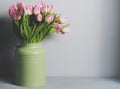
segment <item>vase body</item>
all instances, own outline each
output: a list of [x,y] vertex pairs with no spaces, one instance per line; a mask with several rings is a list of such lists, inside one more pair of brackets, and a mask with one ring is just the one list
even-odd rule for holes
[[46,49],[42,48],[41,44],[35,43],[30,43],[25,45],[19,46],[17,47],[15,52],[16,60],[16,84],[21,86],[28,87],[35,87],[44,86],[46,81],[46,70],[45,66],[46,68],[45,62],[46,64],[45,59],[45,50]]

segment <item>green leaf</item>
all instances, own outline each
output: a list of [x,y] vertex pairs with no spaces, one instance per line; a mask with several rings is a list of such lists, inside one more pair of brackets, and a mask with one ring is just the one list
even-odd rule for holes
[[57,30],[53,28],[52,27],[50,33],[54,33],[58,31]]
[[34,30],[31,36],[31,41],[36,35],[37,34],[40,32],[42,32],[42,30],[44,27],[45,26],[44,23],[40,25],[35,29]]
[[65,25],[61,26],[64,28],[65,28],[69,26],[71,24],[67,24]]
[[20,33],[23,41],[25,38],[23,30],[23,27],[21,23],[20,28]]
[[28,32],[25,24],[23,24],[23,29],[26,37],[26,41],[27,40],[29,36],[28,37]]
[[49,34],[51,30],[51,26],[48,26],[47,30],[42,37],[41,42],[47,35],[48,37],[48,33]]

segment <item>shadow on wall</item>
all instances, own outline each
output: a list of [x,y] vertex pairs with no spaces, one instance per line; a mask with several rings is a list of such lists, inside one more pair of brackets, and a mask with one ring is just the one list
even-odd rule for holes
[[100,61],[101,59],[100,66],[101,74],[105,76],[103,77],[120,77],[120,0],[109,0],[109,3],[108,0],[107,0],[102,3],[103,7],[102,5],[102,24],[103,28],[100,30],[102,30],[101,37],[101,57]]
[[15,68],[15,64],[14,55],[15,46],[16,46],[18,42],[16,41],[18,41],[13,33],[12,26],[10,19],[6,17],[0,17],[0,79],[2,79],[6,81],[13,80],[13,79],[15,75],[15,70],[14,72]]

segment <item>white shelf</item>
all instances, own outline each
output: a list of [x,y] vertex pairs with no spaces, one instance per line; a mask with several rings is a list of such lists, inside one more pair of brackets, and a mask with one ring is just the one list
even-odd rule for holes
[[45,87],[33,88],[27,88],[16,86],[16,85],[5,82],[4,83],[1,79],[0,82],[0,89],[120,89],[120,80],[116,78],[117,79],[113,78],[77,78],[77,77],[75,78],[71,77],[73,78],[68,77],[70,78],[66,77],[68,78],[64,77],[51,77],[47,78],[47,83]]

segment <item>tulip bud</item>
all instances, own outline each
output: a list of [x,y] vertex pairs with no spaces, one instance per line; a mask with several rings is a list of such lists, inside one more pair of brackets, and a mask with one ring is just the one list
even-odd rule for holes
[[33,12],[35,15],[40,14],[40,6],[38,5],[37,4],[34,8]]
[[51,16],[47,16],[45,19],[45,21],[49,23],[53,21],[54,17],[53,15],[49,15]]
[[41,14],[37,14],[36,17],[37,21],[40,21],[38,22],[42,21],[42,15]]
[[26,9],[25,14],[28,15],[26,14],[31,15],[32,15],[33,11],[33,7],[30,5],[25,7],[27,8]]

